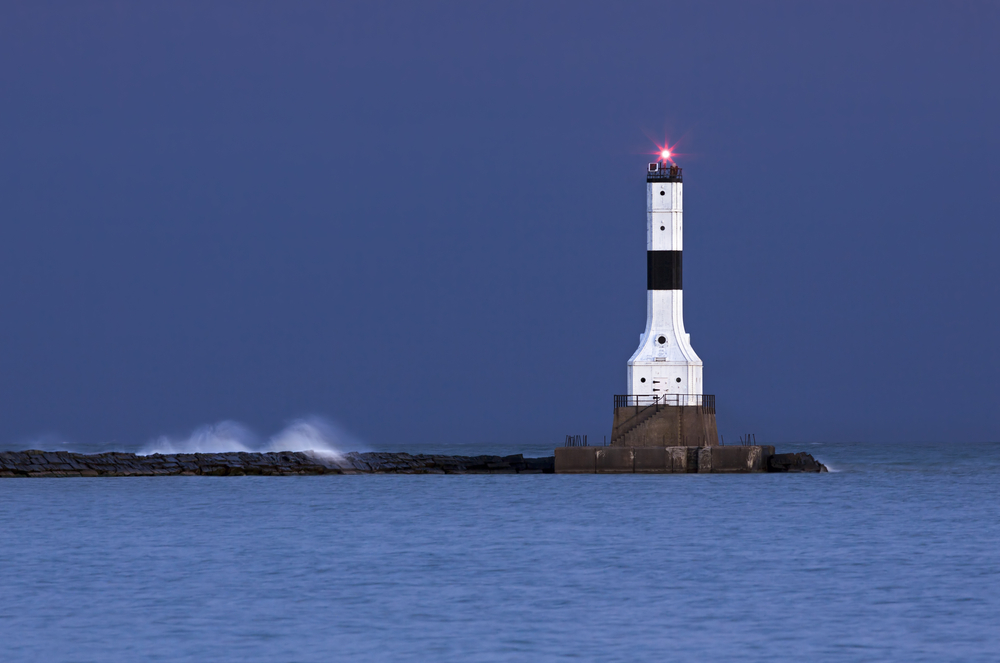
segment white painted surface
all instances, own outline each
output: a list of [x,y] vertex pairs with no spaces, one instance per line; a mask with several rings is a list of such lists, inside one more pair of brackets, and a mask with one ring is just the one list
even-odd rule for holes
[[647,183],[647,250],[683,250],[682,189],[682,183],[658,182],[660,183]]
[[[647,292],[647,323],[638,348],[628,362],[628,395],[669,395],[671,403],[677,395],[703,395],[703,365],[690,343],[690,335],[685,332],[683,320],[683,290],[657,290]],[[651,182],[647,184],[647,250],[683,250],[683,183]],[[679,404],[688,404],[682,398]]]

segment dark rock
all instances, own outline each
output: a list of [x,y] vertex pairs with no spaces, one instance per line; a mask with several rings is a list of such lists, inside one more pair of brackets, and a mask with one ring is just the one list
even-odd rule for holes
[[797,472],[827,472],[828,470],[823,464],[818,462],[809,454],[805,452],[794,453],[774,454],[768,458],[768,472],[796,473]]
[[336,457],[304,452],[255,453],[243,452],[204,454],[155,454],[147,456],[118,452],[88,455],[68,452],[46,452],[31,450],[18,452],[0,452],[0,478],[28,477],[171,476],[276,476],[377,473],[412,474],[468,474],[553,473],[554,458],[523,458],[521,454],[504,457],[483,455],[474,457],[413,455],[404,453],[350,453]]

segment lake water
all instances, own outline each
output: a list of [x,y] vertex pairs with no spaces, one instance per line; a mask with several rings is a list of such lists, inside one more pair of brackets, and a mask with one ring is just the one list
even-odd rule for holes
[[[822,444],[778,448],[809,451],[837,471],[820,475],[588,475],[228,477],[0,480],[0,660],[7,661],[590,661],[1000,661],[1000,444],[884,445]],[[550,455],[551,449],[434,448],[434,452],[525,451],[527,455]]]

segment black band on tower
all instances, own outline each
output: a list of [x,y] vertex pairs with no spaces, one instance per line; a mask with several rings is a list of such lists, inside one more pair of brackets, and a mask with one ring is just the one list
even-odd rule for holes
[[682,251],[647,251],[647,290],[682,290]]

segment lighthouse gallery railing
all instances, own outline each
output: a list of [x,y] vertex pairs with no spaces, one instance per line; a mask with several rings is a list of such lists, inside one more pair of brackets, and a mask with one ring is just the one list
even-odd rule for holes
[[644,407],[653,405],[676,406],[700,406],[703,412],[715,414],[715,395],[669,394],[662,395],[614,395],[614,407]]

